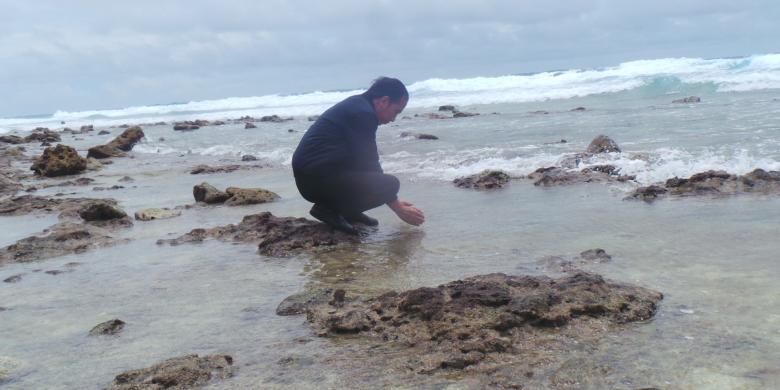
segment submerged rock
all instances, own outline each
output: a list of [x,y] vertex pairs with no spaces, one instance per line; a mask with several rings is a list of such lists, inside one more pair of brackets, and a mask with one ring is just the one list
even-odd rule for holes
[[86,159],[80,156],[74,148],[59,143],[56,147],[47,147],[43,152],[41,156],[36,159],[30,169],[39,175],[43,176],[52,177],[77,174],[87,169],[87,163]]
[[146,389],[150,390],[165,389],[189,389],[203,386],[215,379],[227,379],[233,375],[233,358],[228,355],[212,355],[201,357],[194,354],[166,360],[160,363],[145,369],[127,371],[117,375],[107,390],[135,390]]
[[135,212],[134,216],[136,220],[143,221],[148,221],[162,219],[167,219],[176,217],[181,215],[181,211],[176,210],[172,210],[165,208],[149,208],[147,209],[143,209]]
[[691,96],[680,99],[676,99],[671,102],[673,103],[699,103],[701,102],[701,98],[696,96]]
[[625,199],[643,200],[650,202],[664,196],[706,196],[733,195],[747,193],[780,194],[780,171],[766,171],[762,169],[756,169],[742,176],[731,174],[724,171],[716,171],[712,170],[695,174],[688,178],[676,178],[668,179],[665,183],[638,188]]
[[48,198],[29,195],[0,200],[0,215],[23,215],[36,212],[60,212],[62,217],[76,217],[80,209],[95,202],[102,202],[116,205],[116,201],[112,199],[78,198]]
[[488,373],[500,366],[512,365],[537,369],[565,360],[572,343],[597,340],[611,330],[618,330],[627,323],[645,321],[652,318],[663,295],[645,288],[606,281],[601,276],[582,272],[559,279],[499,274],[482,275],[452,282],[434,288],[424,287],[399,293],[391,292],[370,299],[345,299],[341,307],[326,302],[307,309],[307,320],[319,336],[332,337],[344,334],[359,334],[382,343],[394,343],[401,351],[399,360],[406,361],[406,368],[426,373],[443,370],[462,370],[468,367],[469,371]]
[[102,202],[96,202],[87,205],[80,210],[79,211],[79,216],[86,221],[103,221],[128,217],[125,212],[114,205]]
[[231,224],[208,229],[195,229],[188,233],[175,239],[157,240],[158,245],[166,244],[175,245],[183,243],[194,243],[201,242],[209,238],[214,238],[222,241],[252,243],[258,243],[258,250],[260,254],[270,256],[289,256],[302,251],[310,251],[325,248],[331,248],[341,244],[359,242],[359,237],[336,230],[327,225],[303,218],[283,217],[275,217],[269,211],[257,214],[248,215],[237,225]]
[[22,239],[0,250],[0,264],[20,262],[26,262],[45,259],[70,254],[81,253],[94,248],[114,245],[117,241],[109,235],[107,230],[94,225],[65,222],[56,225],[48,229],[48,234],[41,236],[33,236]]
[[294,119],[291,117],[284,118],[277,116],[279,115],[271,115],[269,116],[264,116],[259,119],[260,122],[265,122],[280,123],[288,121],[292,121]]
[[502,188],[509,182],[510,177],[506,172],[495,170],[486,170],[482,172],[474,175],[454,179],[453,183],[460,188],[469,188],[483,190],[488,190]]
[[308,307],[314,306],[327,303],[332,299],[334,291],[332,288],[324,288],[311,291],[307,291],[292,295],[284,299],[278,306],[276,310],[276,314],[282,316],[295,315],[305,313]]
[[90,336],[107,335],[114,335],[120,333],[124,327],[125,322],[119,319],[114,319],[99,324],[92,328],[89,333]]
[[107,144],[93,147],[88,150],[88,157],[99,159],[114,157],[121,157],[125,156],[127,152],[131,151],[135,144],[141,140],[145,135],[140,127],[136,126],[125,129],[122,133]]
[[405,132],[401,132],[400,135],[402,137],[413,137],[417,139],[430,140],[436,140],[440,139],[438,137],[434,135],[421,133]]
[[548,187],[552,186],[599,182],[622,182],[635,179],[635,176],[624,175],[620,175],[620,169],[610,165],[600,165],[583,169],[579,171],[562,169],[558,167],[539,168],[528,176],[528,178],[534,180],[534,185]]

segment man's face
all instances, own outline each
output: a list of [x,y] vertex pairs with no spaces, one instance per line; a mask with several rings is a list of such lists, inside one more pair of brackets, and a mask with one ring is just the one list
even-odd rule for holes
[[397,115],[403,111],[408,101],[408,98],[402,98],[397,102],[393,103],[388,96],[384,96],[376,101],[375,108],[377,115],[380,124],[386,124],[394,121]]

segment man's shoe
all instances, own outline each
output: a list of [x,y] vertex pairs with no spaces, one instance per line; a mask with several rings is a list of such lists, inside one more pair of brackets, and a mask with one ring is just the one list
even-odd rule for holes
[[341,215],[325,207],[315,204],[310,211],[310,215],[324,223],[338,230],[351,234],[357,235],[358,231]]
[[368,216],[364,213],[359,213],[357,214],[345,216],[345,218],[348,222],[355,223],[360,223],[369,226],[378,226],[379,222],[378,220]]

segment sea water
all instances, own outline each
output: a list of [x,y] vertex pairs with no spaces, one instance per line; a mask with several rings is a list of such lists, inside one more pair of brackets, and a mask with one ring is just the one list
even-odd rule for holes
[[[780,239],[780,197],[772,195],[664,199],[649,203],[622,200],[634,188],[715,168],[742,175],[756,168],[780,171],[780,58],[776,54],[736,59],[677,59],[630,62],[612,68],[460,80],[431,80],[410,84],[411,105],[394,123],[380,127],[378,141],[383,168],[402,180],[401,196],[426,211],[426,223],[420,227],[405,226],[385,207],[368,212],[381,221],[356,248],[282,258],[259,256],[254,245],[214,242],[158,247],[156,239],[176,237],[194,228],[237,223],[245,215],[269,210],[273,215],[306,217],[310,205],[297,195],[290,167],[291,152],[310,123],[307,118],[355,91],[247,98],[80,113],[61,112],[42,119],[0,119],[2,129],[23,133],[37,126],[61,127],[94,124],[98,130],[114,125],[190,119],[221,119],[275,114],[294,118],[284,123],[257,123],[256,129],[244,129],[242,123],[205,127],[192,132],[174,132],[171,125],[143,126],[146,137],[130,154],[91,176],[97,180],[87,187],[53,187],[39,190],[36,195],[114,197],[129,214],[141,208],[192,204],[192,186],[206,181],[218,187],[262,187],[280,194],[280,201],[255,206],[191,208],[175,219],[144,222],[117,234],[130,242],[81,254],[0,267],[0,279],[22,274],[21,282],[0,284],[0,356],[0,384],[9,389],[100,388],[108,385],[116,374],[189,353],[225,353],[235,357],[236,377],[209,385],[213,388],[480,388],[484,383],[467,376],[422,375],[383,370],[382,358],[359,339],[348,340],[315,338],[302,316],[276,317],[275,308],[286,296],[317,287],[343,287],[349,295],[370,295],[438,284],[490,272],[560,276],[559,270],[545,265],[550,255],[570,258],[587,249],[602,248],[613,257],[610,262],[583,266],[607,278],[664,292],[657,317],[570,352],[566,365],[583,373],[578,388],[764,389],[780,387]],[[636,177],[636,182],[539,188],[521,177],[582,150],[600,133],[612,137],[623,151],[581,161],[581,167],[609,163]],[[505,189],[487,192],[458,189],[450,181],[486,169],[501,169],[516,177]],[[0,217],[3,246],[57,222],[55,216]],[[268,167],[211,175],[189,175],[192,166],[237,164],[248,153]],[[63,142],[83,152],[116,136],[122,129],[110,128],[111,135],[63,134]],[[87,337],[93,325],[117,317],[128,323],[118,337]],[[454,119],[429,119],[422,115],[446,103],[480,116]],[[405,131],[437,135],[435,142],[399,136]],[[701,104],[676,104],[671,100],[699,95]],[[122,189],[100,192],[91,187],[124,185]],[[40,154],[41,147],[27,144],[29,155]],[[135,181],[119,182],[126,174]],[[47,270],[66,271],[53,276]]]

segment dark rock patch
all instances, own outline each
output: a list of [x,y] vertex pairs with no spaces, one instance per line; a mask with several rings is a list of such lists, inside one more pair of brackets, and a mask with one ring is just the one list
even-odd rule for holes
[[401,132],[400,135],[402,137],[413,137],[417,139],[428,140],[436,140],[440,139],[437,136],[429,134],[421,133],[405,132]]
[[256,161],[258,160],[257,157],[256,157],[252,155],[243,155],[241,159],[241,161],[247,162],[248,161]]
[[115,244],[116,240],[109,235],[107,230],[94,225],[65,222],[56,225],[48,229],[48,234],[41,236],[33,236],[22,239],[0,250],[0,264],[35,261],[70,254],[81,253],[94,248],[110,246]]
[[119,319],[114,319],[99,324],[92,328],[89,333],[90,336],[109,335],[114,335],[120,333],[124,327],[125,322]]
[[233,358],[228,355],[211,355],[202,357],[195,354],[165,360],[161,363],[144,369],[127,371],[117,375],[107,390],[139,390],[143,389],[152,390],[172,389],[177,390],[189,389],[204,386],[214,379],[227,379],[233,375]]
[[231,242],[258,243],[258,250],[260,254],[270,256],[289,256],[304,251],[332,248],[341,244],[353,244],[359,242],[359,237],[336,230],[324,224],[303,218],[283,217],[275,217],[269,211],[257,214],[248,215],[237,225],[230,224],[209,229],[196,229],[176,239],[158,240],[157,245],[167,244],[176,245],[183,243],[198,243],[210,238]]
[[289,296],[280,303],[276,309],[276,314],[282,316],[295,315],[305,313],[308,307],[322,304],[332,301],[334,290],[331,288],[323,288],[311,291],[307,291]]
[[624,175],[620,175],[620,170],[612,165],[602,165],[583,169],[582,171],[567,170],[562,168],[556,167],[539,168],[527,177],[534,181],[534,185],[548,187],[552,186],[599,182],[622,182],[635,179],[635,176]]
[[617,152],[621,152],[621,150],[615,141],[609,137],[604,135],[600,135],[593,139],[586,150],[586,153],[593,154],[606,153]]
[[193,187],[193,195],[196,202],[202,202],[207,204],[211,204],[224,203],[231,196],[226,193],[217,189],[208,183],[204,182],[200,184]]
[[265,122],[280,123],[293,120],[293,118],[291,117],[284,118],[280,117],[277,115],[272,115],[268,116],[264,116],[259,119],[260,122]]
[[438,111],[442,111],[457,112],[457,110],[455,106],[453,105],[441,105],[443,106],[439,106]]
[[480,275],[431,288],[425,287],[400,293],[391,292],[372,298],[347,298],[340,307],[327,303],[310,306],[307,311],[307,319],[318,336],[335,337],[345,334],[359,334],[381,344],[391,343],[397,347],[399,364],[389,365],[424,373],[469,369],[469,373],[490,373],[500,367],[527,368],[532,371],[564,362],[573,344],[598,340],[609,332],[619,330],[628,324],[651,319],[663,297],[661,293],[640,287],[606,281],[599,275],[580,272],[560,279],[499,274]]
[[580,107],[582,106],[578,107],[577,107],[570,110],[572,112],[582,112],[588,110],[584,107]]
[[107,144],[93,147],[88,150],[88,157],[99,159],[114,157],[121,157],[126,156],[126,152],[131,151],[135,144],[139,142],[145,135],[141,127],[136,126],[125,129],[122,133]]
[[701,101],[700,97],[694,96],[690,96],[685,98],[677,99],[673,100],[672,103],[678,103],[676,104],[683,103],[700,103]]
[[128,217],[125,212],[114,205],[108,203],[96,202],[95,203],[89,204],[82,208],[78,213],[81,218],[87,221],[104,221],[114,219],[118,219]]
[[22,278],[23,274],[16,274],[18,275],[13,275],[3,280],[3,282],[8,283],[16,283],[22,280]]
[[55,147],[47,147],[40,157],[36,158],[30,169],[34,171],[37,175],[52,177],[77,174],[83,171],[87,168],[87,160],[79,155],[75,149],[67,145],[59,144]]
[[250,122],[246,122],[244,128],[247,129],[253,129],[257,127],[256,125]]
[[625,199],[640,200],[649,202],[665,196],[723,196],[747,193],[780,194],[780,171],[766,171],[759,168],[741,176],[728,173],[724,171],[716,171],[712,170],[695,174],[688,178],[671,178],[664,183],[638,188]]
[[457,178],[452,182],[459,188],[468,188],[482,190],[487,190],[503,188],[510,181],[510,176],[506,173],[502,171],[492,170],[486,170],[481,173],[465,177]]
[[116,201],[112,199],[74,198],[65,198],[61,199],[40,197],[29,195],[22,196],[0,200],[0,215],[23,215],[36,212],[61,212],[60,217],[77,217],[80,209],[85,206],[94,202],[106,202],[116,206]]
[[460,118],[477,116],[481,115],[478,113],[474,113],[457,111],[453,113],[453,118]]

